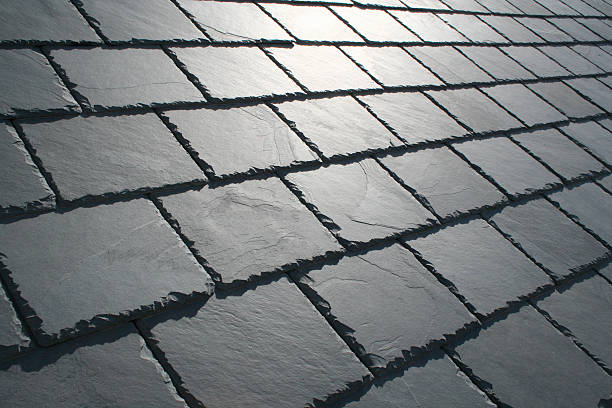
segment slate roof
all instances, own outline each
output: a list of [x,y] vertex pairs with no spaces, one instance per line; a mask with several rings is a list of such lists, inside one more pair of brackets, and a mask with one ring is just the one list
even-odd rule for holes
[[177,0],[3,0],[0,15],[0,391],[3,407],[350,407],[612,407],[612,89],[612,2],[606,0],[317,0],[244,2]]

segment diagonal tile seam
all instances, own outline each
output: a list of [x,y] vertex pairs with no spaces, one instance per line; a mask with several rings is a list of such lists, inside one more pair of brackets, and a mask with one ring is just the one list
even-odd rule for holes
[[[574,143],[583,149],[588,154],[606,167],[610,170],[612,170],[612,163],[608,163],[604,160],[600,158],[583,144],[579,141],[573,137],[566,131],[564,127],[556,127],[555,129],[561,133]],[[606,130],[606,128],[601,125],[598,121],[594,121],[596,124]]]
[[98,25],[96,25],[97,20],[96,20],[86,12],[85,8],[83,7],[83,3],[79,0],[69,0],[69,3],[73,5],[78,12],[100,39],[106,44],[110,44],[111,42],[109,38],[103,33]]
[[[572,84],[565,80],[563,82],[572,89],[578,94],[585,99],[603,111],[606,112],[609,110],[607,109],[595,101],[590,97],[580,90],[575,86],[572,86]],[[602,85],[602,87],[608,87],[603,82],[599,81]]]
[[180,4],[177,0],[170,0],[185,16],[205,37],[208,41],[212,42],[213,40],[212,38],[206,31],[199,23],[196,18],[183,7]]

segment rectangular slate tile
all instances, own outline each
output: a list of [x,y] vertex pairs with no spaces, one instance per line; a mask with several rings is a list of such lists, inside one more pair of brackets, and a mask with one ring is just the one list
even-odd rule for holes
[[277,281],[259,286],[242,294],[211,298],[204,306],[194,305],[183,311],[179,310],[146,320],[141,323],[150,334],[167,361],[180,376],[182,388],[207,407],[214,408],[235,407],[239,408],[272,406],[285,407],[308,406],[331,395],[337,395],[351,388],[368,374],[366,369],[300,291],[285,276]]
[[496,182],[512,196],[519,196],[532,193],[539,190],[551,188],[560,184],[560,180],[543,166],[507,138],[501,137],[492,139],[478,140],[453,145],[459,152],[466,157],[468,161],[479,168]]
[[519,298],[530,294],[552,282],[543,271],[534,264],[492,227],[480,218],[468,222],[447,227],[433,234],[407,242],[433,269],[439,275],[472,307],[474,313],[480,316],[486,316],[517,302]]
[[475,43],[506,43],[509,41],[506,39],[474,15],[462,14],[440,14],[439,17],[441,18],[451,26]]
[[438,0],[403,0],[403,3],[410,8],[421,9],[447,10],[450,8]]
[[434,46],[413,46],[405,49],[409,52],[423,64],[434,72],[448,84],[456,84],[480,82],[489,82],[494,81],[494,79],[453,47],[447,46],[440,47]]
[[314,211],[324,217],[323,222],[342,239],[354,243],[361,243],[396,235],[405,231],[416,230],[435,222],[433,215],[428,211],[407,191],[392,179],[390,175],[372,159],[367,159],[360,162],[346,165],[335,165],[307,172],[292,173],[286,176],[288,180]]
[[476,172],[466,163],[446,147],[426,149],[411,153],[395,156],[388,156],[381,159],[382,163],[386,166],[401,179],[403,183],[413,189],[430,204],[434,211],[442,218],[446,218],[468,213],[475,209],[498,204],[505,201],[505,196]]
[[442,82],[437,78],[426,68],[400,47],[372,47],[346,46],[341,49],[348,54],[352,59],[386,87],[401,86],[415,86],[442,85]]
[[602,114],[603,111],[579,95],[571,88],[562,82],[542,82],[538,83],[527,84],[527,87],[539,95],[548,102],[563,113],[570,118],[580,118],[593,115]]
[[544,7],[536,1],[532,0],[511,0],[512,4],[523,12],[528,15],[552,15],[553,13]]
[[499,80],[522,80],[536,78],[529,72],[516,62],[511,59],[497,48],[489,47],[457,47],[460,51],[490,75]]
[[83,338],[48,349],[39,349],[20,358],[0,365],[0,391],[3,395],[3,402],[12,407],[46,407],[59,406],[67,408],[78,408],[82,407],[103,408],[111,406],[119,408],[128,408],[138,406],[157,408],[167,407],[182,408],[186,407],[185,401],[178,396],[167,375],[148,350],[143,340],[132,325],[127,324],[113,331],[107,331]]
[[[118,107],[135,107],[165,104],[174,104],[178,102],[204,102],[202,94],[185,76],[161,49],[151,48],[128,49],[95,48],[93,49],[57,49],[50,52],[51,57],[65,72],[80,103],[89,109],[96,110]],[[156,67],[155,71],[149,68]]]
[[612,263],[608,263],[607,265],[599,267],[598,270],[599,273],[608,279],[608,281],[612,281]]
[[523,17],[517,17],[517,21],[518,21],[548,42],[570,42],[574,41],[571,37],[550,23],[545,19],[541,18]]
[[18,123],[33,146],[45,169],[50,174],[60,193],[61,198],[65,200],[73,200],[112,193],[119,194],[131,191],[143,190],[205,179],[202,172],[155,114],[147,113],[132,116],[78,117],[47,122],[31,120]]
[[360,152],[366,152],[404,144],[387,129],[372,115],[352,97],[336,97],[331,98],[284,102],[275,106],[292,127],[317,148],[326,157],[342,156]]
[[605,190],[606,190],[612,194],[612,174],[610,174],[598,180],[598,183],[602,186],[603,186]]
[[576,78],[574,79],[566,80],[565,83],[567,84],[579,93],[595,104],[608,112],[612,112],[612,92],[609,88],[595,78]]
[[601,37],[591,31],[583,25],[577,22],[576,20],[567,18],[552,18],[547,20],[560,29],[565,32],[578,41],[604,41]]
[[0,288],[0,360],[3,360],[12,357],[30,346],[30,341],[24,332],[20,321],[10,301],[4,292],[4,290]]
[[592,19],[578,18],[577,21],[584,25],[589,29],[608,41],[612,39],[612,27],[604,21],[597,19]]
[[574,273],[582,271],[610,255],[609,251],[589,234],[577,225],[546,200],[540,198],[518,206],[508,206],[490,218],[505,236],[517,244],[556,279],[561,279]]
[[489,10],[494,13],[515,14],[525,14],[513,5],[507,0],[488,0],[483,2],[485,7]]
[[341,90],[381,88],[373,80],[336,47],[330,46],[311,46],[297,45],[292,48],[267,48],[277,61],[292,73],[299,82],[309,90],[313,92],[320,92]]
[[515,313],[485,329],[479,336],[456,347],[454,352],[472,372],[481,379],[484,386],[503,403],[511,406],[553,408],[564,406],[580,408],[599,406],[601,401],[609,400],[612,380],[600,367],[566,337],[558,331],[541,315],[530,307],[526,306]]
[[40,173],[13,127],[5,122],[0,122],[0,153],[3,169],[0,173],[0,209],[0,213],[13,212],[24,210],[53,208],[55,196]]
[[11,282],[9,286],[38,341],[45,345],[111,325],[136,315],[154,311],[172,302],[183,301],[191,296],[210,294],[213,282],[150,201],[139,199],[91,208],[81,208],[65,213],[50,213],[0,226],[0,247],[2,251],[2,275]]
[[577,45],[570,48],[585,58],[605,71],[608,72],[612,71],[612,55],[606,52],[601,48],[596,46],[584,45]]
[[208,92],[212,97],[221,100],[240,98],[255,98],[298,93],[302,90],[267,56],[259,49],[255,47],[225,48],[217,47],[208,47],[204,48],[173,48],[172,51],[185,67]]
[[26,49],[0,50],[0,87],[4,90],[0,102],[0,116],[25,116],[45,113],[80,112],[80,108],[56,74],[46,58],[38,52]]
[[511,17],[505,16],[483,15],[479,17],[497,31],[501,33],[513,43],[541,43],[545,42],[544,40]]
[[332,7],[332,10],[343,19],[347,21],[356,31],[369,41],[380,42],[420,42],[421,40],[395,20],[394,18],[383,10],[362,9],[355,7]]
[[460,11],[483,12],[487,12],[488,10],[475,0],[444,0],[447,5],[451,7],[451,9]]
[[602,0],[593,0],[589,3],[591,7],[592,7],[603,14],[607,16],[611,15],[612,13],[612,7],[609,3],[609,2]]
[[378,95],[359,96],[359,99],[369,107],[372,112],[408,144],[412,145],[422,143],[464,136],[469,133],[451,117],[437,106],[421,93],[414,92],[412,93],[389,93]]
[[317,160],[317,155],[276,115],[265,104],[256,106],[219,110],[208,109],[188,110],[176,110],[164,112],[163,116],[168,119],[172,127],[198,159],[202,167],[209,168],[212,176],[225,176],[287,166]]
[[354,344],[362,360],[372,368],[382,368],[396,364],[403,359],[410,359],[416,354],[439,343],[474,324],[476,320],[456,297],[419,263],[411,252],[397,244],[386,248],[372,250],[365,254],[342,258],[337,264],[324,266],[305,275],[296,274],[300,284],[332,321],[332,325],[350,344]]
[[484,94],[475,89],[457,89],[453,90],[433,91],[428,92],[434,99],[450,112],[453,116],[476,132],[480,133],[504,130],[522,127],[521,123],[510,115]]
[[539,4],[545,7],[551,11],[556,15],[573,15],[577,16],[580,15],[578,12],[571,8],[560,0],[537,0]]
[[539,77],[543,78],[561,76],[570,76],[571,73],[538,49],[534,47],[514,46],[509,47],[505,47],[501,50],[508,55],[524,67]]
[[577,75],[585,75],[601,73],[604,72],[595,65],[568,47],[562,46],[544,46],[538,48],[569,71]]
[[601,126],[599,122],[584,122],[582,123],[570,123],[569,125],[559,128],[560,130],[582,146],[592,154],[609,165],[612,165],[612,134],[605,127]]
[[564,0],[565,3],[584,16],[602,16],[603,14],[592,7],[587,3],[583,1],[579,0]]
[[447,24],[434,13],[428,13],[392,10],[388,12],[396,17],[403,25],[407,27],[416,34],[423,40],[429,42],[470,42],[467,38],[451,27]]

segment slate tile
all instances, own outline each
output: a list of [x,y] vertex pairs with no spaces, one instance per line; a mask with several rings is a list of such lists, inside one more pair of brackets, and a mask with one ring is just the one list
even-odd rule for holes
[[377,6],[406,8],[406,7],[401,1],[397,0],[355,0],[354,2],[358,4],[365,5],[370,5]]
[[486,381],[486,388],[505,404],[512,406],[535,406],[545,408],[568,406],[579,408],[597,406],[599,402],[609,398],[612,385],[612,379],[603,372],[600,367],[566,337],[549,324],[544,317],[530,307],[526,306],[517,312],[483,330],[478,337],[456,347],[455,352],[462,362],[469,367],[475,375]]
[[125,325],[115,330],[103,332],[46,349],[39,349],[16,360],[2,364],[0,368],[0,390],[3,396],[3,402],[12,407],[46,407],[59,406],[67,408],[89,407],[94,408],[112,407],[125,408],[144,406],[155,408],[170,407],[181,408],[186,406],[184,400],[178,396],[168,376],[154,358],[132,325]]
[[434,13],[428,13],[391,10],[388,12],[396,17],[403,25],[407,27],[425,41],[430,42],[469,42],[468,39],[447,24]]
[[537,0],[539,4],[545,7],[551,11],[556,15],[580,15],[579,13],[571,8],[561,1],[557,0]]
[[409,52],[424,65],[428,67],[447,83],[452,84],[490,82],[495,80],[494,79],[453,47],[447,46],[442,47],[432,46],[413,46],[405,49]]
[[152,203],[141,198],[132,201],[79,209],[64,213],[50,213],[0,226],[0,243],[3,267],[0,271],[10,283],[9,288],[18,299],[18,304],[38,341],[45,345],[110,325],[137,315],[159,309],[170,303],[180,302],[196,294],[211,294],[212,281]]
[[483,91],[516,116],[528,126],[536,126],[534,125],[556,122],[566,120],[566,117],[552,106],[546,102],[524,85],[520,84],[508,84],[504,85],[498,85],[493,87],[483,88]]
[[581,14],[585,16],[602,16],[603,14],[592,7],[587,3],[583,1],[579,0],[564,0],[565,3]]
[[272,169],[276,167],[284,167],[317,160],[317,155],[307,147],[294,132],[265,105],[219,110],[208,109],[188,110],[176,110],[164,112],[163,116],[169,120],[172,126],[195,154],[203,167],[209,167],[214,176],[226,176],[241,173],[251,173],[258,170]]
[[388,130],[372,115],[351,97],[337,97],[331,98],[284,102],[276,105],[276,109],[288,120],[292,127],[318,148],[325,157],[343,156],[359,152],[365,152],[402,145],[401,141]]
[[501,80],[522,80],[536,78],[529,72],[498,49],[491,47],[466,47],[457,47],[460,51],[485,71],[496,79]]
[[291,173],[286,178],[298,191],[315,212],[321,214],[325,223],[342,239],[356,244],[399,234],[405,231],[416,230],[435,222],[433,215],[428,211],[407,191],[392,179],[390,175],[372,159],[367,159],[360,162],[346,165],[335,165],[307,172]]
[[506,138],[500,138],[477,140],[454,145],[454,147],[472,163],[493,179],[512,196],[519,196],[532,193],[539,190],[551,188],[560,184],[559,179],[519,147]]
[[447,5],[451,7],[451,9],[460,11],[483,12],[487,12],[488,10],[475,0],[444,0]]
[[612,119],[608,118],[604,118],[606,119],[601,119],[598,121],[596,122],[605,128],[610,131],[612,131]]
[[214,188],[206,187],[199,191],[191,191],[180,194],[160,197],[164,207],[176,222],[196,253],[203,258],[218,275],[218,279],[227,284],[246,281],[256,276],[293,267],[305,260],[319,258],[341,248],[334,238],[285,186],[278,178],[272,178],[265,180],[255,180]]
[[438,0],[403,0],[402,2],[408,6],[409,8],[422,9],[448,10],[450,8]]
[[511,17],[491,15],[483,15],[479,17],[497,31],[501,33],[513,43],[538,43],[545,42],[544,40]]
[[354,29],[369,41],[382,42],[420,42],[420,39],[413,34],[399,23],[390,15],[383,10],[362,9],[354,7],[332,7],[332,10],[343,19],[349,23]]
[[603,41],[603,39],[588,29],[583,25],[577,22],[576,20],[567,18],[552,18],[547,20],[548,21],[578,41]]
[[562,82],[539,82],[541,83],[526,84],[530,89],[535,92],[570,118],[580,118],[593,115],[601,114],[604,112],[579,95],[572,89]]
[[581,123],[572,123],[567,126],[559,128],[566,134],[581,145],[588,151],[609,165],[612,165],[612,134],[607,130],[596,122],[585,122]]
[[516,303],[520,297],[526,296],[551,283],[547,275],[534,264],[492,227],[480,218],[469,222],[447,227],[433,234],[407,242],[434,270],[452,285],[453,289],[471,305],[477,315],[485,316],[507,307],[510,303]]
[[313,92],[320,92],[340,90],[381,88],[373,80],[336,47],[330,46],[309,46],[299,45],[292,48],[272,48],[268,49],[275,58],[296,77],[299,82],[309,90]]
[[442,85],[442,82],[437,78],[426,68],[400,47],[365,47],[354,46],[350,47],[342,47],[342,50],[348,54],[356,63],[360,65],[375,78],[386,87],[401,86],[415,86]]
[[570,76],[571,73],[538,49],[534,47],[513,46],[509,47],[504,47],[502,51],[508,55],[524,67],[539,77],[544,78],[562,76]]
[[513,5],[528,15],[552,15],[552,13],[536,1],[532,0],[511,0]]
[[[179,102],[204,102],[202,94],[184,75],[161,49],[151,48],[127,49],[93,48],[95,49],[57,49],[50,52],[51,57],[65,72],[80,103],[92,111],[116,107],[135,107],[164,104],[175,104]],[[149,70],[153,65],[156,70]],[[148,74],[143,77],[143,71]]]
[[603,72],[602,70],[578,54],[568,47],[548,46],[538,47],[542,51],[572,73],[578,75],[584,75],[595,74]]
[[35,115],[43,113],[80,112],[80,108],[56,74],[46,58],[42,55],[34,51],[26,49],[0,50],[0,87],[4,90],[0,104],[0,116],[22,116]]
[[612,27],[608,24],[601,20],[597,19],[592,19],[578,18],[576,20],[587,27],[587,28],[606,40],[612,40]]
[[608,87],[607,87],[601,82],[594,78],[575,78],[564,82],[582,95],[595,104],[609,112],[612,112],[612,93]]
[[462,14],[440,14],[439,16],[451,26],[475,43],[506,43],[509,41],[495,31],[474,15]]
[[68,0],[47,0],[43,1],[31,0],[24,4],[24,0],[4,0],[2,12],[0,16],[0,42],[15,43],[26,41],[45,42],[77,42],[100,43],[101,41],[77,10]]
[[607,16],[611,15],[612,13],[612,7],[608,2],[601,0],[593,0],[588,4],[592,7],[599,11],[603,14]]
[[366,254],[343,258],[337,264],[324,266],[305,275],[298,275],[299,282],[332,319],[332,324],[351,344],[355,344],[361,357],[370,367],[383,368],[404,359],[408,359],[429,347],[434,347],[447,338],[473,325],[476,321],[460,301],[455,298],[409,251],[398,244],[389,247],[370,251]]
[[0,198],[0,213],[16,211],[23,209],[46,209],[54,207],[54,195],[28,153],[13,127],[5,122],[0,122],[0,155],[3,165],[3,170],[0,174],[0,190],[2,194]]
[[381,159],[382,163],[392,171],[407,185],[426,200],[440,217],[445,218],[456,216],[467,213],[475,209],[500,203],[506,200],[504,195],[472,169],[455,154],[446,147],[426,149],[398,156],[388,156]]
[[521,246],[521,248],[547,270],[555,279],[561,279],[574,273],[582,271],[610,255],[606,248],[547,201],[543,199],[539,199],[517,206],[507,206],[500,212],[491,217],[492,222],[511,240]]
[[201,171],[160,120],[152,113],[131,116],[83,117],[56,120],[52,122],[31,121],[19,122],[26,136],[34,148],[46,171],[49,172],[63,199],[70,201],[99,195],[124,193],[201,180],[205,177]]
[[612,219],[612,197],[595,184],[591,183],[587,183],[571,189],[566,189],[560,192],[550,194],[549,198],[559,206],[564,211],[609,244],[612,242],[612,224],[604,221]]
[[609,280],[607,281],[612,281],[612,263],[608,263],[606,266],[598,268],[599,273],[601,274]]
[[479,133],[504,130],[521,127],[521,123],[510,115],[485,95],[480,92],[476,89],[457,89],[453,90],[431,91],[427,92],[455,117],[475,131]]
[[[298,7],[286,4],[277,4],[271,3],[262,5],[275,18],[294,35],[297,39],[307,41],[318,41],[359,42],[364,40],[339,19],[326,7]],[[312,23],[316,21],[316,25]]]
[[[314,401],[324,400],[327,395],[343,393],[368,374],[367,370],[297,288],[283,276],[278,281],[259,286],[240,295],[212,298],[202,307],[195,305],[184,311],[177,310],[166,315],[147,319],[142,322],[169,363],[180,375],[183,387],[209,408],[236,407],[294,407],[311,405]],[[214,389],[223,392],[210,392]]]
[[612,174],[610,174],[598,180],[598,183],[602,186],[609,192],[612,194]]
[[609,54],[601,49],[600,47],[583,45],[578,45],[571,47],[572,49],[605,71],[608,72],[612,71],[612,55]]
[[24,349],[30,346],[29,338],[23,332],[21,323],[14,310],[10,301],[4,292],[4,290],[0,288],[0,359],[9,358],[17,354]]
[[574,41],[571,37],[547,21],[546,19],[529,17],[518,17],[515,19],[548,42],[570,42]]
[[520,14],[525,14],[513,5],[508,1],[504,0],[487,0],[486,2],[482,1],[487,9],[494,13]]
[[172,2],[164,0],[149,0],[145,3],[140,3],[127,0],[113,0],[100,2],[93,0],[78,0],[77,4],[81,7],[90,18],[91,23],[100,30],[107,39],[120,42],[141,41],[185,41],[202,39],[206,38]]
[[[178,0],[178,4],[189,13],[206,33],[216,42],[246,42],[272,40],[290,41],[291,37],[271,18],[267,15],[255,4],[244,2]],[[250,60],[248,56],[244,60]]]
[[368,105],[372,112],[408,144],[412,145],[422,143],[464,136],[469,133],[452,118],[421,93],[388,93],[379,95],[360,96],[359,100]]

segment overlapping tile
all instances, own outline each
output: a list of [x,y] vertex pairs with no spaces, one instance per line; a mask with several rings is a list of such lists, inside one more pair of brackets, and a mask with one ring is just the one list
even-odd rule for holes
[[489,82],[495,81],[494,79],[466,57],[454,48],[449,46],[442,47],[434,46],[413,46],[405,49],[412,55],[431,70],[439,77],[448,84],[476,83]]
[[568,117],[571,118],[579,118],[596,115],[603,114],[603,111],[582,97],[564,83],[562,82],[541,82],[539,83],[527,84],[528,89],[529,88]]
[[357,8],[336,7],[332,7],[333,11],[352,26],[356,31],[369,41],[380,42],[420,42],[419,38],[404,27],[383,10],[369,10]]
[[474,15],[460,14],[440,14],[439,17],[441,18],[458,31],[473,42],[478,43],[505,43],[509,41]]

